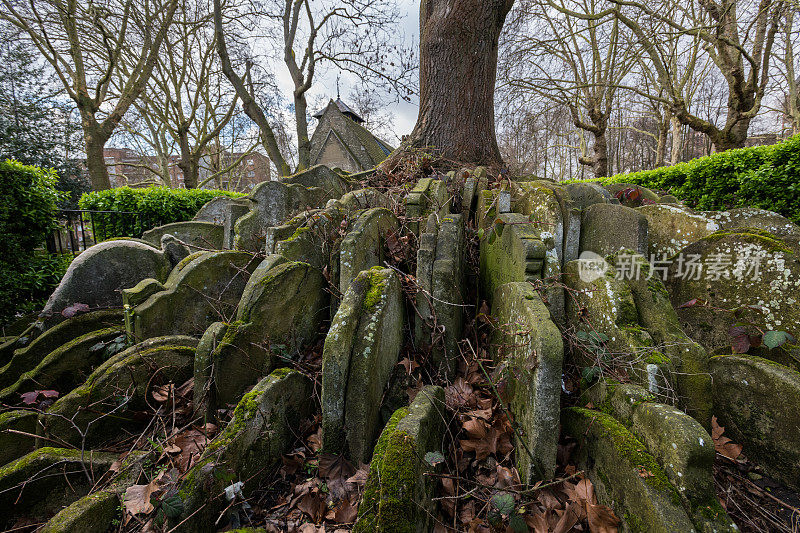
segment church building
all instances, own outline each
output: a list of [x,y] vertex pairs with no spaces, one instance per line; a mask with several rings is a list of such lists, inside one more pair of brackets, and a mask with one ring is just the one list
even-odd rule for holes
[[313,115],[319,121],[311,139],[311,165],[323,164],[331,168],[337,167],[348,172],[355,173],[373,168],[385,159],[394,149],[372,134],[363,126],[364,120],[339,98],[331,100],[325,109]]

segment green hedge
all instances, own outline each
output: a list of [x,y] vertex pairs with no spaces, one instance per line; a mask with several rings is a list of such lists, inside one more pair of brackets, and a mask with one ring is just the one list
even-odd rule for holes
[[[122,187],[102,191],[85,193],[80,198],[79,205],[80,209],[115,212],[93,216],[95,228],[103,238],[118,237],[139,237],[142,232],[157,226],[170,223],[191,220],[205,203],[218,196],[239,197],[244,194],[229,191],[201,189],[172,189],[164,187],[133,188]],[[134,217],[123,215],[114,215],[118,212],[134,212],[139,213],[138,221],[134,222]]]
[[731,150],[667,167],[627,174],[621,174],[598,180],[604,183],[632,183],[656,190],[669,191],[690,206],[703,210],[719,210],[736,207],[753,207],[766,209],[777,212],[800,224],[800,134],[783,142],[773,145]]
[[45,239],[55,228],[58,203],[65,194],[55,189],[58,177],[53,169],[46,170],[38,167],[24,165],[16,161],[8,160],[0,162],[0,188],[5,196],[0,204],[0,323],[5,323],[13,318],[17,312],[26,312],[42,304],[58,283],[71,259],[58,256],[51,256],[42,250]]

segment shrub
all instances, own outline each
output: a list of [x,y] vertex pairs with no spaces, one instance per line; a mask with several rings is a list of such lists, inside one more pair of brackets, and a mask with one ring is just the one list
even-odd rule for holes
[[[164,187],[133,188],[121,187],[102,191],[84,193],[79,202],[80,209],[112,212],[105,214],[93,214],[93,222],[98,233],[107,237],[138,237],[144,231],[163,224],[191,220],[205,203],[218,196],[239,197],[244,194],[229,191],[200,189],[172,189]],[[134,212],[139,214],[135,221],[129,216],[115,215],[121,212]]]
[[800,135],[796,135],[776,145],[730,150],[667,167],[597,179],[603,183],[631,183],[657,190],[668,191],[684,201],[689,206],[704,210],[718,210],[736,207],[757,207],[775,211],[800,224]]
[[[0,323],[6,322],[28,303],[47,297],[63,274],[65,260],[51,258],[45,253],[35,250],[42,246],[47,235],[54,229],[58,203],[64,194],[55,189],[58,179],[54,170],[24,165],[16,161],[7,160],[0,163],[0,186],[4,193],[4,200],[0,204]],[[52,275],[45,273],[52,270]]]

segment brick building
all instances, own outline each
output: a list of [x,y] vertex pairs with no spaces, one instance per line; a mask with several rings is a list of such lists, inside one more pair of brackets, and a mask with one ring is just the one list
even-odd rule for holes
[[362,125],[364,121],[361,117],[339,99],[331,100],[325,109],[313,115],[319,121],[311,140],[311,165],[322,164],[332,168],[337,167],[348,172],[357,172],[373,168],[387,157],[394,150],[387,143],[377,138]]
[[[217,154],[203,156],[200,161],[199,182],[201,183],[221,169],[232,167],[230,171],[220,175],[202,187],[207,188],[217,188],[248,192],[258,183],[271,180],[270,160],[262,154],[254,152],[248,154],[224,152],[221,157]],[[105,148],[104,156],[112,187],[128,186],[137,187],[160,184],[162,180],[151,169],[158,169],[162,164],[157,156],[142,156],[127,148]],[[165,164],[169,173],[171,188],[185,188],[183,172],[178,165],[180,160],[179,156],[170,156]]]

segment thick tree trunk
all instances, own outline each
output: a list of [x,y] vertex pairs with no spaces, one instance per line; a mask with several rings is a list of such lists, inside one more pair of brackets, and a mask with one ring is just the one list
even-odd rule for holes
[[596,133],[594,136],[593,150],[594,154],[592,167],[594,172],[594,177],[606,177],[609,175],[606,131],[605,127],[601,133]]
[[670,118],[668,116],[660,121],[658,128],[658,134],[656,150],[656,159],[654,167],[660,167],[665,165],[667,139],[669,131],[669,126]]
[[711,137],[715,152],[722,152],[730,149],[741,148],[745,146],[748,135],[749,126],[752,119],[741,119],[732,124],[726,125],[725,129],[720,131],[719,134]]
[[111,185],[107,167],[106,167],[104,155],[104,149],[107,139],[99,132],[94,128],[88,125],[84,122],[84,135],[86,158],[86,164],[91,183],[92,189],[96,191],[110,189]]
[[485,165],[499,169],[503,163],[497,143],[495,130],[494,101],[499,35],[514,0],[422,0],[420,11],[420,106],[417,124],[409,137],[385,165],[390,168],[408,152],[423,150],[432,152],[444,163],[450,162],[454,165]]

